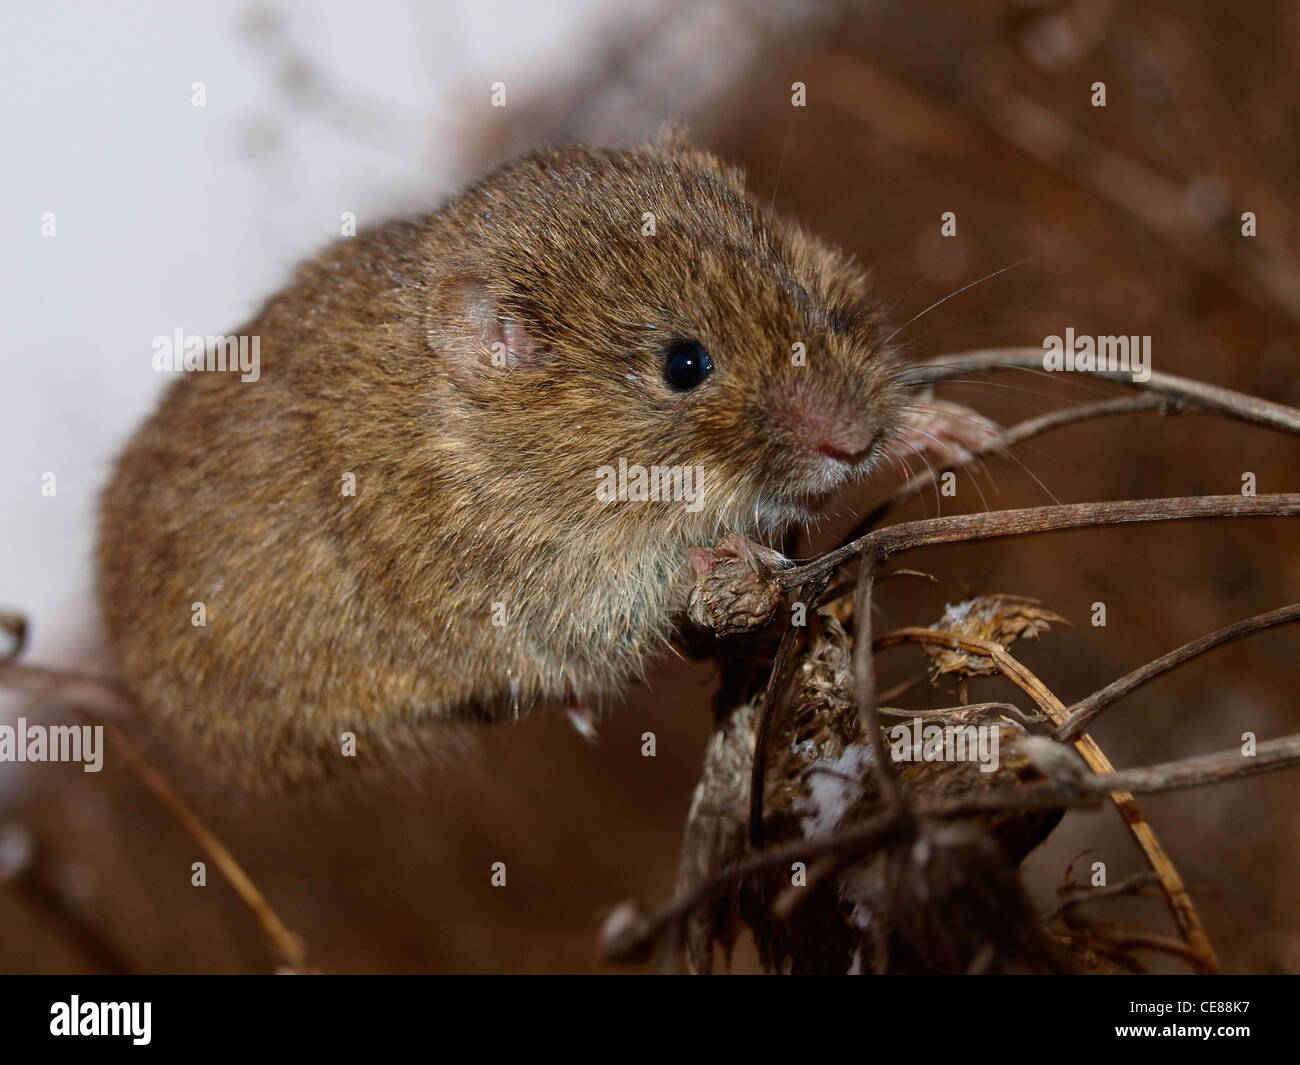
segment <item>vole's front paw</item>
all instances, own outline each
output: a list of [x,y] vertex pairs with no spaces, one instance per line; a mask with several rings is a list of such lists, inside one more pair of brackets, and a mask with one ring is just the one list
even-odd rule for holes
[[894,438],[894,447],[905,453],[910,450],[929,455],[942,465],[963,463],[995,441],[1001,432],[998,425],[970,408],[944,400],[935,399],[927,395],[917,399]]
[[702,576],[714,565],[727,560],[741,560],[759,576],[790,565],[790,561],[780,552],[733,532],[726,535],[711,548],[693,547],[690,552],[690,563],[697,576]]

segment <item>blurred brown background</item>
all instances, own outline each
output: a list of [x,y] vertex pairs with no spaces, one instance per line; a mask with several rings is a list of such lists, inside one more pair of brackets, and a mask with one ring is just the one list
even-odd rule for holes
[[[501,112],[466,102],[460,135],[467,175],[537,141],[575,137],[612,144],[645,139],[665,117],[685,116],[697,141],[747,169],[753,190],[868,263],[899,325],[952,291],[1008,267],[908,325],[898,337],[916,357],[997,345],[1038,345],[1048,333],[1152,334],[1155,368],[1300,406],[1300,222],[1297,217],[1300,9],[1288,2],[881,2],[810,4],[759,15],[743,4],[675,5],[600,20],[572,78]],[[605,722],[591,746],[555,711],[485,736],[475,764],[431,767],[419,780],[276,800],[227,795],[138,731],[135,738],[225,840],[323,971],[600,971],[593,940],[603,912],[624,897],[660,902],[671,894],[680,832],[710,726],[711,668],[671,661]],[[934,572],[942,583],[890,582],[881,588],[882,627],[928,623],[968,592],[1031,594],[1076,623],[1019,652],[1067,703],[1194,636],[1300,598],[1300,537],[1293,521],[1196,523],[1061,535],[909,556],[906,565]],[[210,864],[208,888],[188,886],[198,848],[119,760],[98,775],[49,766],[1,814],[33,839],[42,887],[0,886],[0,971],[263,971],[275,963],[255,923]],[[1260,493],[1298,490],[1300,443],[1261,430],[1195,416],[1144,415],[1077,426],[1018,449],[1022,464],[992,459],[943,512],[1131,497],[1234,493],[1252,471]],[[1282,773],[1141,802],[1189,885],[1227,971],[1300,972],[1300,775]],[[1107,711],[1093,733],[1118,766],[1144,764],[1300,731],[1300,629],[1256,635],[1208,655]],[[1034,896],[1049,907],[1071,859],[1105,860],[1112,883],[1143,865],[1110,808],[1071,815],[1025,866]],[[1114,391],[1099,384],[1009,373],[945,392],[1005,422]],[[1163,932],[1172,930],[1160,902],[1101,903],[1095,912]],[[839,506],[827,542],[886,481]],[[908,675],[920,659],[890,651],[888,679]],[[508,887],[489,885],[492,862],[508,864]],[[655,731],[659,756],[641,758],[640,735]],[[940,215],[956,212],[958,237],[940,237]],[[1258,237],[1241,236],[1241,212],[1257,213]],[[807,108],[790,107],[794,81],[807,84]],[[1107,604],[1107,627],[1088,624],[1096,601]],[[1091,106],[1092,83],[1105,82],[1107,106]],[[933,494],[904,516],[936,513]]]

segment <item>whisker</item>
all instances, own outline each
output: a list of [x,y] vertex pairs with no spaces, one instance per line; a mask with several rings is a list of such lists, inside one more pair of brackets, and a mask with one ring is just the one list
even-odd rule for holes
[[884,341],[881,346],[885,347],[906,328],[931,311],[972,288],[1044,255],[1046,251],[1040,251],[1016,262],[1003,267],[961,287],[928,306],[895,330]]
[[[933,387],[937,384],[960,385],[1000,386],[1004,388],[1020,388],[1004,382],[994,381],[979,377],[954,377],[941,382],[917,381],[911,375],[933,368],[948,368],[965,369],[959,364],[946,364],[939,362],[928,362],[924,364],[916,363],[903,367],[895,377],[902,386],[911,389],[922,387]],[[1006,368],[1000,372],[1014,372],[1031,375],[1038,380],[1049,378],[1087,392],[1091,395],[1110,395],[1114,392],[1085,372],[1051,372],[1038,368],[1015,366]],[[1029,389],[1032,394],[1047,395],[1047,393]]]
[[923,452],[912,445],[908,445],[910,451],[916,455],[924,464],[929,472],[931,477],[931,482],[934,488],[936,497],[936,515],[941,515],[942,511],[942,502],[939,485],[939,477],[935,469]]
[[782,151],[779,160],[773,187],[771,201],[769,205],[769,213],[774,211],[778,191],[783,173],[784,166],[790,145],[794,127],[794,111],[788,121]]
[[[985,511],[991,510],[988,501],[973,472],[971,476],[972,484],[980,498]],[[931,439],[947,450],[951,450],[951,446],[945,441],[925,431],[912,427],[911,431]],[[972,461],[963,463],[961,468],[970,469],[974,462],[978,462],[982,464],[981,460],[962,445],[958,445],[970,456]],[[939,482],[940,476],[927,461],[927,465],[930,469],[932,479],[936,487],[936,495],[939,496]],[[957,472],[955,469],[946,472]],[[922,452],[922,457],[924,462],[924,456]]]
[[[974,470],[976,463],[971,463],[963,468],[969,473],[971,483],[979,497],[984,511],[987,512],[992,509],[975,473]],[[978,465],[983,465],[981,461]]]
[[1044,493],[1057,505],[1061,505],[1061,501],[1027,465],[1007,447],[998,448],[998,453],[1014,463],[1041,488]]

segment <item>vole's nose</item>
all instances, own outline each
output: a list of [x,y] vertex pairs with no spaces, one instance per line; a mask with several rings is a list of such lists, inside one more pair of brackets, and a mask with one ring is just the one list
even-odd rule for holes
[[796,389],[775,404],[776,417],[794,436],[807,453],[825,457],[854,467],[867,457],[876,443],[879,432],[867,410],[846,406],[834,400],[829,402],[823,397],[810,395],[806,390]]
[[826,457],[851,465],[856,465],[867,457],[877,441],[878,431],[865,412],[840,409],[827,413],[811,409],[806,412],[804,424],[806,440],[810,449]]
[[851,465],[856,465],[868,456],[874,443],[874,435],[866,446],[854,450],[850,450],[851,445],[847,445],[838,439],[830,440],[825,440],[819,444],[817,449],[820,454],[835,460]]

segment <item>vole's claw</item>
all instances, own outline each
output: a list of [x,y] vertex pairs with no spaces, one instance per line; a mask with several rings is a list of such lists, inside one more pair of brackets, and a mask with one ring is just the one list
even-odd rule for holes
[[772,570],[786,567],[791,563],[781,552],[756,542],[738,533],[727,533],[712,549],[691,548],[690,557],[691,565],[696,574],[702,576],[713,564],[726,558],[734,558],[745,562],[757,575],[766,577]]

